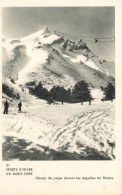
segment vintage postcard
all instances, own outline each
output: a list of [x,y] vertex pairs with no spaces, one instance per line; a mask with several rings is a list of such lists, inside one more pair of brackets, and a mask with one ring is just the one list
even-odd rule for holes
[[59,2],[53,1],[25,1],[19,2],[6,0],[2,1],[1,12],[2,19],[1,46],[1,81],[2,85],[1,118],[1,176],[2,182],[0,191],[2,195],[15,195],[36,194],[77,195],[118,195],[122,194],[122,190],[120,183],[122,177],[121,168],[121,118],[121,75],[122,71],[121,64],[121,34],[122,30],[121,19],[122,1],[99,1],[93,0],[90,2],[70,1]]

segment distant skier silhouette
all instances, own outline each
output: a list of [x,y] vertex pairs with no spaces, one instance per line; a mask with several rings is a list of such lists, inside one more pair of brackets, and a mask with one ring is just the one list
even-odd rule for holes
[[4,114],[8,114],[8,109],[9,105],[6,99],[6,102],[4,104]]
[[20,100],[20,104],[19,102],[18,107],[19,108],[18,112],[22,112],[21,111],[22,104]]

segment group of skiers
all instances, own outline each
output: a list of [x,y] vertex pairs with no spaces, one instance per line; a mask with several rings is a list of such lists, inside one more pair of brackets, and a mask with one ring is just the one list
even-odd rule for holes
[[[4,104],[4,114],[8,114],[8,110],[9,106],[7,99],[6,102]],[[21,112],[21,109],[22,105],[21,100],[18,105],[18,112]]]

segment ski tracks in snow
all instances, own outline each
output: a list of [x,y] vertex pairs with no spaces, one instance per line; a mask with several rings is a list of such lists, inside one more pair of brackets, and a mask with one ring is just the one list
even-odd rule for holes
[[7,136],[13,136],[17,138],[18,139],[23,139],[34,142],[36,144],[40,144],[44,146],[49,146],[51,141],[51,139],[54,129],[54,127],[48,120],[46,121],[42,119],[38,119],[37,117],[31,116],[29,114],[29,116],[25,113],[19,113],[18,117],[16,118],[14,124],[10,127],[8,128],[5,134]]
[[[94,111],[81,113],[75,116],[72,116],[69,120],[67,124],[63,128],[59,128],[52,138],[52,141],[54,146],[52,146],[59,149],[57,150],[65,150],[70,151],[81,152],[84,146],[85,147],[91,147],[97,149],[98,151],[102,151],[106,153],[110,158],[113,158],[113,148],[115,144],[114,143],[114,138],[113,134],[114,122],[110,117],[110,109],[102,109],[100,110]],[[79,148],[78,142],[83,147]]]
[[83,112],[72,116],[68,119],[66,124],[62,128],[62,125],[60,128],[55,126],[48,120],[26,113],[19,113],[18,116],[16,114],[15,117],[14,122],[11,127],[8,128],[4,136],[14,136],[16,141],[19,139],[23,139],[32,143],[25,149],[28,150],[33,147],[34,147],[39,149],[39,145],[44,146],[57,151],[61,152],[66,151],[71,152],[75,152],[79,154],[84,152],[84,148],[88,147],[93,148],[100,152],[103,152],[112,159],[114,155],[113,153],[115,145],[114,138],[114,131],[113,133],[114,125],[114,120],[110,117],[111,109],[107,108],[103,109],[99,109],[90,111]]

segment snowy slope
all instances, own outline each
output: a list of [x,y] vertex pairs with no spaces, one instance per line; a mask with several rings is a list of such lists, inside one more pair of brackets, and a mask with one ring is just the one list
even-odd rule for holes
[[49,89],[53,86],[56,85],[64,86],[66,88],[73,87],[76,82],[81,80],[85,80],[89,84],[91,88],[100,89],[100,86],[106,86],[108,82],[114,83],[114,63],[106,60],[102,61],[102,59],[97,56],[88,48],[84,42],[76,43],[59,36],[48,29],[48,27],[46,27],[39,31],[22,38],[18,39],[14,39],[4,40],[3,45],[3,79],[10,77],[14,79],[18,85],[22,85],[24,86],[27,82],[34,81],[37,83],[40,81],[42,82],[43,86]]
[[43,44],[50,44],[54,42],[54,41],[59,39],[60,37],[55,34],[52,34],[50,30],[49,31],[48,27],[45,27],[44,29],[29,35],[21,39],[22,42],[30,42],[28,43],[33,42],[37,42],[37,43],[39,42]]
[[[13,90],[13,95],[20,94],[20,100],[16,100],[3,94],[3,104],[7,98],[9,102],[9,114],[3,116],[3,159],[6,160],[59,160],[69,160],[110,159],[114,159],[114,149],[115,145],[114,136],[114,102],[100,102],[103,96],[103,92],[100,91],[100,86],[106,86],[108,82],[115,84],[114,73],[115,66],[113,62],[102,59],[96,55],[88,48],[84,42],[73,42],[57,35],[45,27],[44,29],[22,38],[3,40],[3,83]],[[37,85],[40,80],[45,88],[50,89],[55,85],[64,86],[66,89],[74,87],[76,81],[84,80],[90,85],[92,97],[95,99],[89,107],[88,102],[83,105],[77,104],[52,105],[48,105],[46,101],[38,99],[30,94],[26,86],[27,82],[34,81]],[[18,113],[18,101],[22,100],[22,113]]]
[[75,58],[71,58],[70,57],[64,54],[62,55],[65,57],[66,57],[70,58],[70,60],[75,63],[80,62],[82,62],[88,66],[94,69],[101,71],[101,69],[91,60],[87,60],[86,56],[80,55],[79,55]]
[[114,120],[113,111],[114,113],[113,103],[109,102],[99,103],[93,103],[90,107],[87,103],[82,106],[79,104],[75,104],[54,105],[49,105],[44,101],[36,99],[28,94],[22,101],[23,102],[22,113],[18,114],[17,107],[18,102],[15,100],[11,102],[8,115],[3,115],[3,159],[6,160],[69,160],[85,160],[93,160],[114,159],[114,149],[115,145],[114,132]]

